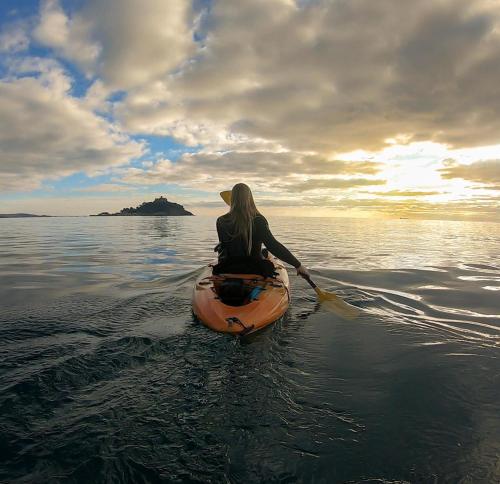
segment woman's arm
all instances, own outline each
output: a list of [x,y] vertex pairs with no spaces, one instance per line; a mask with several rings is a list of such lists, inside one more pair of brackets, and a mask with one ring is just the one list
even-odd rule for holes
[[257,216],[256,223],[259,237],[270,252],[278,258],[298,269],[301,267],[301,263],[285,246],[275,239],[269,228],[267,220],[262,216]]
[[216,228],[218,236],[219,242],[222,242],[222,229],[221,218],[219,217],[216,222]]

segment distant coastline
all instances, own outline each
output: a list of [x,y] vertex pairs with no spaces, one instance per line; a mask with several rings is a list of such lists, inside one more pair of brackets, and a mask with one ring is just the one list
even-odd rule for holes
[[49,215],[39,215],[24,213],[16,213],[12,214],[0,214],[0,218],[39,218],[52,217]]
[[184,209],[182,205],[169,201],[164,197],[160,197],[151,202],[144,202],[140,205],[136,207],[123,208],[120,212],[113,213],[107,212],[102,212],[93,216],[193,216],[194,214]]

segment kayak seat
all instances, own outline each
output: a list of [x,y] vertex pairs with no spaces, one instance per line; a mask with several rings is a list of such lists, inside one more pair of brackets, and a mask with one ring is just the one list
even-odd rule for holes
[[244,279],[237,279],[227,278],[215,286],[217,294],[222,302],[223,303],[230,306],[242,306],[248,303],[250,295],[255,287],[246,285]]

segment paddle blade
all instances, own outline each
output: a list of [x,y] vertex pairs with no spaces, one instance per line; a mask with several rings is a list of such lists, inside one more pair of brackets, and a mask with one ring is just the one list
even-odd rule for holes
[[319,301],[321,302],[322,306],[335,313],[342,317],[350,319],[357,317],[360,313],[360,310],[354,306],[346,302],[342,299],[333,293],[330,293],[320,289],[321,288],[316,287],[315,290],[318,296]]
[[231,191],[223,191],[219,193],[221,197],[227,205],[231,206]]

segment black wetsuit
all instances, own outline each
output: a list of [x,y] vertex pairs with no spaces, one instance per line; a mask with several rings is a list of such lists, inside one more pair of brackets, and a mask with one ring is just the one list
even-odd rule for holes
[[[297,258],[284,246],[274,238],[269,228],[268,223],[264,216],[259,214],[253,219],[252,234],[252,245],[250,257],[256,259],[262,259],[262,243],[275,256],[285,262],[297,268],[301,265]],[[216,225],[220,243],[219,246],[219,261],[248,257],[247,246],[247,242],[242,238],[233,238],[231,235],[234,231],[228,214],[218,217]]]

